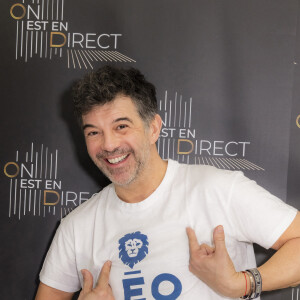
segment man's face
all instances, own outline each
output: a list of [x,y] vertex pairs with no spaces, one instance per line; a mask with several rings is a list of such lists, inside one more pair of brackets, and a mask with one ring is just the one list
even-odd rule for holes
[[84,133],[88,152],[91,158],[98,167],[111,181],[117,185],[124,186],[128,185],[136,180],[142,175],[149,160],[152,142],[150,136],[150,129],[144,123],[140,117],[134,103],[130,97],[122,96],[117,96],[113,101],[103,105],[94,107],[93,109],[82,117]]

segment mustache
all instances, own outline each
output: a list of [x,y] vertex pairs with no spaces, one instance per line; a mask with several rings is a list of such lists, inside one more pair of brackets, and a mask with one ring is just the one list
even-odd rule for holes
[[99,159],[105,159],[112,156],[117,155],[123,155],[135,152],[130,148],[126,148],[120,149],[121,148],[117,148],[112,151],[110,151],[104,150],[96,154],[96,158]]

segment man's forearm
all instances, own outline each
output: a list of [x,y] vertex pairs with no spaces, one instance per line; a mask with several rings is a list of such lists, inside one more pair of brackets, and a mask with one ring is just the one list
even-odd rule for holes
[[288,241],[264,264],[257,269],[261,272],[262,280],[262,291],[268,291],[278,289],[285,288],[293,286],[300,284],[300,238],[296,238]]

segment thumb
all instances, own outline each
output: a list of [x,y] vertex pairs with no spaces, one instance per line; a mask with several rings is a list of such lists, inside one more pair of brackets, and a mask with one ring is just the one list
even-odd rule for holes
[[87,270],[85,269],[81,270],[81,271],[83,278],[83,285],[82,290],[84,294],[88,293],[92,290],[93,286],[93,277],[91,273]]
[[224,250],[224,249],[226,250],[225,242],[225,238],[224,229],[222,225],[219,225],[214,229],[213,238],[215,246],[216,251]]

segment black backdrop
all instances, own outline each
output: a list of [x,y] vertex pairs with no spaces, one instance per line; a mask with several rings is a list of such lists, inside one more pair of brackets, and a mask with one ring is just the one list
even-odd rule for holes
[[[86,72],[108,63],[124,67],[133,66],[141,69],[156,86],[164,126],[158,145],[162,158],[170,157],[185,163],[210,164],[223,169],[240,170],[279,197],[299,208],[300,148],[300,79],[298,63],[299,53],[299,0],[211,0],[187,1],[104,0],[98,1],[52,0],[1,1],[1,120],[1,145],[0,149],[1,183],[0,221],[1,249],[1,299],[33,299],[38,283],[38,273],[50,242],[61,218],[108,183],[92,164],[87,156],[80,131],[76,126],[72,113],[71,96],[71,84]],[[299,288],[263,294],[262,299],[298,299]],[[257,258],[260,264],[273,253],[256,246]]]

